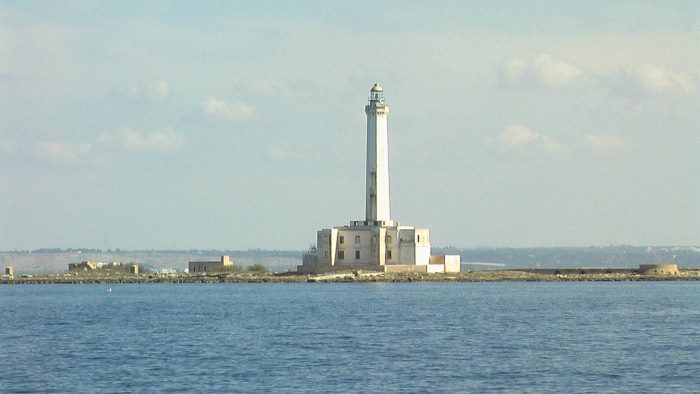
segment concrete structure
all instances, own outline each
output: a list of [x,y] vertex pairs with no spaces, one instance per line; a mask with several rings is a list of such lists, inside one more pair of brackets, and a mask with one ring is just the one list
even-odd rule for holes
[[639,268],[639,273],[645,275],[679,275],[679,270],[677,264],[668,263],[664,264],[641,264]]
[[388,125],[387,120],[389,108],[385,101],[383,88],[376,83],[370,90],[369,103],[364,107],[367,120],[367,141],[365,207],[365,219],[360,221],[351,221],[350,225],[319,230],[315,244],[303,258],[303,264],[296,269],[301,273],[316,273],[352,269],[363,269],[390,272],[460,272],[459,256],[431,256],[430,238],[429,229],[401,225],[397,222],[392,221],[390,211],[388,144]]
[[215,272],[225,270],[225,267],[233,267],[234,265],[232,260],[230,260],[229,256],[225,255],[220,257],[220,261],[196,261],[188,262],[188,273],[200,273]]
[[8,277],[14,277],[14,271],[13,267],[6,267],[5,270],[5,275]]
[[93,270],[97,269],[97,264],[93,262],[87,261],[83,261],[85,262],[77,263],[69,263],[68,266],[69,272],[73,272],[87,270]]
[[139,273],[140,271],[139,267],[133,262],[108,262],[110,263],[102,262],[84,261],[80,263],[69,263],[68,268],[69,272],[90,271],[98,270],[99,271],[111,271],[124,272]]

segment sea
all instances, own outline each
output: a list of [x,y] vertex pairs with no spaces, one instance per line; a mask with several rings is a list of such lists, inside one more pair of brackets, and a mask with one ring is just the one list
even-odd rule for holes
[[700,282],[502,282],[494,283],[369,283],[38,285],[0,285],[0,393],[27,392],[500,392],[700,392]]

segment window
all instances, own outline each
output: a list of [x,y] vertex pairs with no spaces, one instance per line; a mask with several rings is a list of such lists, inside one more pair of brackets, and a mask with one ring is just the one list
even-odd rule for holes
[[196,272],[196,266],[193,266],[192,271],[192,272]]
[[355,244],[359,244],[360,242],[360,236],[358,235],[356,236],[355,237]]
[[392,257],[392,255],[391,250],[387,250],[386,253],[386,257],[387,259],[391,259]]
[[419,244],[420,240],[420,234],[418,234],[417,237],[417,241]]
[[386,238],[387,243],[389,243],[393,240],[392,239],[391,235],[387,235]]
[[327,257],[329,256],[329,252],[328,250],[324,250],[324,256]]
[[344,244],[344,236],[340,236],[339,238],[339,242],[340,244]]
[[355,251],[355,259],[360,259],[360,251]]
[[207,269],[205,265],[203,268],[204,273],[205,272],[206,272]]
[[338,251],[337,253],[337,257],[339,260],[343,260],[344,258],[344,251]]

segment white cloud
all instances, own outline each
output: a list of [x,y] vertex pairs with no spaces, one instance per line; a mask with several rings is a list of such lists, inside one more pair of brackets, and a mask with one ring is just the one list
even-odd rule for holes
[[495,138],[490,139],[489,142],[497,147],[501,153],[542,153],[553,154],[561,152],[564,147],[560,144],[548,137],[544,135],[537,133],[526,127],[521,125],[512,125],[506,129]]
[[555,59],[551,55],[543,54],[533,61],[529,62],[521,59],[512,59],[503,64],[501,68],[501,80],[512,85],[529,85],[555,87],[561,87],[573,84],[583,79],[585,75],[582,69],[570,63]]
[[243,102],[231,102],[210,96],[207,100],[201,103],[201,107],[209,117],[229,120],[243,120],[251,118],[255,115],[255,108]]
[[186,142],[185,138],[180,134],[172,132],[158,132],[146,133],[141,131],[130,129],[121,129],[115,133],[101,136],[99,141],[106,144],[117,144],[129,150],[135,151],[152,152],[171,152],[180,150],[185,146]]
[[529,64],[525,61],[517,59],[511,59],[501,66],[501,77],[507,82],[512,83],[516,83],[522,79],[528,68]]
[[688,73],[671,70],[662,66],[651,64],[637,64],[628,67],[614,75],[611,82],[611,89],[616,93],[626,95],[653,94],[690,95],[694,93],[695,89],[695,83],[692,77]]
[[39,154],[51,160],[64,161],[68,161],[76,159],[80,156],[90,152],[92,145],[88,143],[73,143],[62,141],[40,141],[35,144],[35,147]]
[[4,141],[0,143],[0,151],[1,151],[7,154],[13,154],[16,152],[17,148],[15,144],[9,141]]
[[153,82],[146,85],[147,94],[152,101],[160,100],[165,98],[170,94],[168,82],[164,80],[158,80],[160,81]]
[[120,90],[121,94],[131,100],[146,100],[152,103],[157,103],[168,97],[170,93],[169,84],[164,80],[159,80],[141,84],[132,84],[125,88]]
[[267,158],[273,161],[281,161],[298,160],[306,158],[308,154],[306,147],[292,146],[288,144],[282,143],[274,143],[269,145],[268,146],[266,152]]
[[625,141],[621,137],[605,134],[587,134],[582,137],[581,142],[590,149],[597,152],[616,152],[623,151],[626,147]]

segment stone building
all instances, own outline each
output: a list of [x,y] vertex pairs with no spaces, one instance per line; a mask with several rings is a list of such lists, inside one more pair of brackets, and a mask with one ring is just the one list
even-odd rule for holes
[[638,273],[645,275],[679,275],[680,272],[677,264],[673,263],[665,263],[661,264],[640,264]]
[[378,83],[370,89],[369,103],[364,107],[367,119],[367,151],[366,162],[365,219],[360,221],[351,221],[349,225],[318,230],[315,245],[303,258],[303,264],[297,267],[299,273],[314,273],[350,269],[365,269],[389,272],[411,271],[422,272],[459,272],[460,268],[459,256],[431,256],[430,237],[429,229],[402,225],[392,220],[390,214],[388,148],[388,118],[389,108],[385,101],[383,89]]
[[84,261],[80,263],[70,263],[68,264],[68,268],[69,272],[72,272],[88,270],[96,270],[98,266],[97,267],[97,263],[88,261]]
[[188,273],[202,273],[222,271],[226,267],[233,267],[233,261],[227,255],[223,255],[218,261],[196,261],[188,262]]

